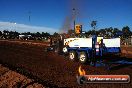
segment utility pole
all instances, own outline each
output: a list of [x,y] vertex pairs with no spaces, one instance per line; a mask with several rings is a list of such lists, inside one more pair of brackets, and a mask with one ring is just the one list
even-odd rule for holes
[[31,12],[29,11],[28,13],[29,17],[28,15],[28,20],[30,23],[31,19]]
[[73,14],[74,26],[74,32],[75,30],[75,23],[76,25],[75,18],[75,8],[71,9],[73,10]]

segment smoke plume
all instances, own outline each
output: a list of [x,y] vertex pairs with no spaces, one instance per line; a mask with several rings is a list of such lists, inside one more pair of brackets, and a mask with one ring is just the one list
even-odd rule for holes
[[66,33],[69,31],[67,30],[74,29],[74,19],[76,22],[77,18],[78,20],[81,15],[82,5],[82,0],[68,0],[69,2],[68,6],[69,8],[68,7],[69,10],[67,15],[66,15],[62,24],[62,26],[59,31],[61,32],[59,33]]

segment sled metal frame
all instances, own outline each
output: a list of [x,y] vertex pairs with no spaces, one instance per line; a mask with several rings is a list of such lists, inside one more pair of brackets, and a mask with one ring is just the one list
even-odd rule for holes
[[130,61],[122,59],[122,60],[113,61],[109,61],[105,62],[101,60],[96,62],[95,65],[91,64],[90,63],[91,66],[100,67],[106,67],[107,70],[110,70],[111,69],[111,65],[132,65],[132,61]]

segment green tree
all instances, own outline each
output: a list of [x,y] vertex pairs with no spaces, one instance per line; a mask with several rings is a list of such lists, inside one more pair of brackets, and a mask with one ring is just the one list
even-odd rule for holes
[[106,33],[105,29],[101,29],[99,30],[98,31],[100,36],[102,36],[106,35]]
[[42,37],[49,37],[50,35],[50,34],[46,32],[47,33],[42,32]]
[[0,36],[2,36],[2,32],[0,30]]
[[3,34],[9,35],[7,34],[9,34],[9,31],[7,30],[3,30]]
[[97,21],[92,21],[91,23],[91,27],[95,30],[97,23]]
[[9,37],[9,31],[7,30],[3,30],[3,37],[6,39],[10,38]]
[[36,33],[31,33],[31,36],[34,37],[36,36]]
[[88,35],[87,36],[96,34],[97,36],[99,32],[94,30],[90,30],[84,34]]
[[114,28],[112,32],[114,38],[114,36],[121,36],[122,32],[122,31],[117,28]]
[[53,35],[54,37],[58,37],[59,35],[59,34],[55,32]]
[[113,36],[112,32],[113,30],[113,28],[111,27],[109,28],[107,28],[107,34],[109,38]]
[[131,36],[131,32],[129,27],[127,26],[126,26],[122,28],[123,36],[125,38],[129,38],[127,37]]
[[36,37],[41,37],[41,35],[38,31],[36,34]]
[[31,33],[29,32],[25,33],[28,35],[31,35]]

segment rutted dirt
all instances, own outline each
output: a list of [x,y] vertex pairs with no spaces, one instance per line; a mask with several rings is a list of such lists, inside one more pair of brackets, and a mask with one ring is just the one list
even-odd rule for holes
[[[16,71],[36,81],[37,81],[47,87],[79,87],[98,88],[117,88],[115,87],[122,88],[131,88],[132,84],[132,83],[126,84],[93,84],[79,85],[78,86],[76,77],[78,74],[78,68],[81,64],[82,66],[82,67],[86,72],[87,75],[98,74],[98,75],[103,74],[103,75],[108,74],[127,74],[131,76],[132,76],[132,66],[130,65],[117,65],[111,68],[113,69],[109,70],[108,70],[104,67],[94,67],[87,65],[83,65],[78,62],[73,62],[62,56],[55,54],[57,53],[51,52],[45,52],[45,48],[48,47],[44,43],[36,45],[31,43],[26,43],[6,41],[0,41],[0,59],[1,63],[15,71]],[[129,58],[124,58],[131,60],[131,56],[130,54]],[[112,57],[105,57],[108,58],[114,58]]]
[[30,79],[26,77],[25,76],[10,70],[8,69],[10,68],[5,67],[0,64],[0,88],[22,88],[26,87],[27,88],[32,88],[30,87],[35,88],[46,88],[42,86],[44,85],[37,83],[29,84],[31,83],[35,80],[31,79]]

